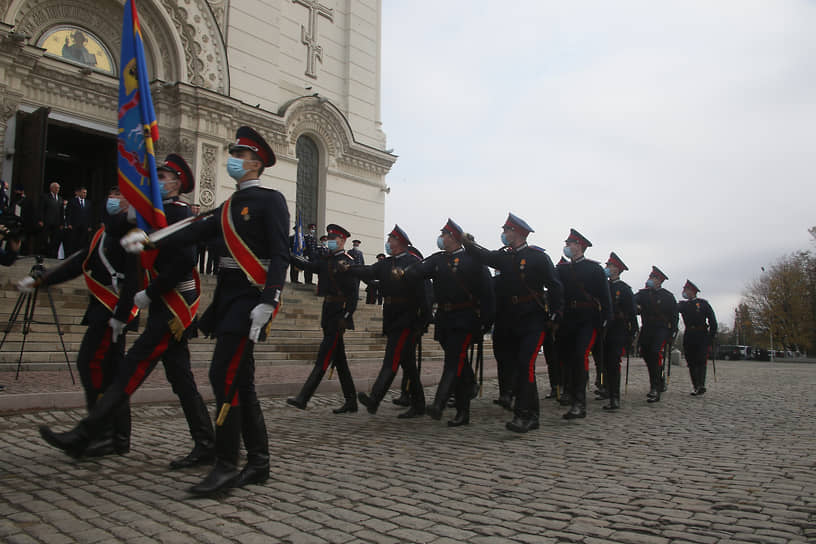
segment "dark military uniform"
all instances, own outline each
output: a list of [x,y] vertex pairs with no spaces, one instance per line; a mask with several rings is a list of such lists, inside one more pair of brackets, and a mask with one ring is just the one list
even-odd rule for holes
[[506,360],[511,363],[515,380],[512,391],[515,396],[514,419],[506,425],[509,430],[523,433],[539,427],[539,399],[535,374],[535,363],[547,334],[547,325],[550,318],[544,299],[543,290],[546,286],[551,312],[561,313],[563,305],[563,292],[551,260],[543,249],[525,243],[514,249],[503,249],[491,251],[474,244],[467,244],[468,252],[476,257],[480,262],[500,271],[502,286],[496,290],[496,307],[504,309],[497,311],[496,328],[506,334],[503,340],[506,350]]
[[582,258],[557,266],[558,275],[564,289],[564,316],[558,332],[557,346],[560,358],[564,363],[566,392],[572,400],[572,408],[565,414],[565,418],[586,417],[586,387],[589,369],[589,354],[599,335],[603,333],[603,328],[611,316],[611,302],[606,278],[602,268],[597,262]]
[[606,387],[609,394],[610,402],[604,409],[616,409],[620,404],[621,358],[631,344],[631,340],[637,330],[636,312],[632,290],[628,284],[619,279],[614,281],[609,279],[609,287],[612,303],[612,317],[607,326],[605,342],[605,350],[603,358],[605,366]]
[[354,266],[350,269],[355,276],[365,281],[378,280],[381,292],[384,298],[383,315],[383,333],[387,338],[386,349],[382,367],[369,395],[361,393],[357,396],[371,414],[376,413],[378,407],[391,384],[400,365],[408,381],[408,388],[410,393],[411,407],[404,415],[409,416],[424,414],[425,408],[425,399],[416,362],[416,344],[430,317],[430,302],[426,283],[422,281],[410,282],[404,281],[394,274],[393,269],[407,269],[421,260],[416,254],[406,251],[397,255],[393,255],[371,265]]
[[691,395],[701,395],[706,392],[705,383],[708,357],[710,348],[717,332],[717,322],[713,309],[707,301],[696,297],[698,289],[688,280],[685,288],[694,291],[694,298],[678,302],[678,312],[682,314],[685,327],[683,342],[685,356],[688,366],[693,388]]
[[[513,308],[511,290],[511,285],[498,269],[493,278],[493,286],[496,304],[495,313],[495,319],[492,336],[493,352],[496,360],[499,391],[499,397],[494,403],[512,411],[513,389],[515,382],[516,360],[515,353],[517,348],[514,344],[512,331],[509,327],[511,322],[509,318]],[[507,247],[499,250],[509,252],[511,248]]]
[[[406,271],[405,277],[410,280],[424,278],[433,280],[434,299],[437,307],[435,318],[435,339],[439,341],[444,351],[444,367],[433,405],[427,412],[435,419],[440,419],[451,393],[455,396],[457,415],[448,425],[455,426],[469,424],[469,407],[475,381],[475,377],[467,356],[470,345],[480,341],[485,327],[492,321],[493,308],[491,279],[487,269],[461,248],[450,253],[445,251],[434,254]],[[462,230],[453,226],[449,231],[456,233],[456,238],[461,241]]]
[[[114,307],[115,314],[91,292],[88,306],[83,321],[88,325],[80,346],[76,362],[85,394],[87,408],[90,413],[98,399],[112,384],[117,375],[121,373],[124,359],[125,331],[113,342],[109,321],[112,316],[124,323],[129,322],[132,305],[118,304]],[[106,217],[104,231],[93,246],[88,245],[75,257],[48,275],[42,285],[55,285],[82,275],[84,266],[91,277],[105,287],[118,294],[125,284],[127,273],[133,275],[136,271],[134,258],[129,258],[119,243],[120,238],[132,227],[127,221],[125,213]],[[126,400],[113,415],[109,423],[82,454],[89,455],[103,454],[111,450],[121,454],[129,451],[131,427],[130,406]]]
[[[342,250],[338,250],[326,258],[312,263],[301,258],[292,259],[298,267],[318,274],[318,296],[323,297],[321,317],[321,326],[324,335],[318,351],[317,360],[311,373],[297,397],[286,401],[291,405],[304,409],[331,364],[336,368],[345,400],[344,405],[334,411],[336,413],[353,412],[357,411],[356,390],[349,368],[344,343],[344,331],[354,329],[353,316],[357,306],[360,282],[347,271],[354,262],[350,254]],[[331,233],[332,224],[328,228]]]
[[635,295],[634,300],[642,323],[639,343],[641,354],[647,365],[650,381],[650,391],[647,399],[652,402],[658,401],[666,386],[663,375],[664,365],[664,355],[667,345],[670,345],[677,330],[679,316],[675,297],[668,291],[662,287],[658,289],[642,289]]

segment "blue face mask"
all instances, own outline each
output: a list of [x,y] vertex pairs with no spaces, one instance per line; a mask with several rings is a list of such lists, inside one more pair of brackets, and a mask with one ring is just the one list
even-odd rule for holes
[[167,188],[166,184],[161,182],[159,183],[160,193],[162,198],[166,198],[169,196],[170,192]]
[[445,250],[444,241],[442,236],[440,234],[437,239],[437,247],[441,250]]
[[230,176],[237,181],[241,179],[249,170],[244,169],[243,166],[244,160],[240,158],[233,157],[229,157],[227,161],[227,171]]
[[106,202],[106,210],[109,215],[115,215],[119,213],[121,209],[120,199],[116,198],[108,198]]
[[510,244],[507,238],[505,233],[503,232],[501,235],[501,243],[505,246],[509,246]]
[[333,252],[337,250],[338,248],[338,243],[336,240],[330,239],[327,242],[327,246],[326,246],[329,250]]
[[572,257],[572,251],[570,247],[569,246],[565,246],[563,250],[563,253],[566,258],[571,259]]
[[611,277],[611,270],[607,267],[608,268],[604,268],[604,272],[606,277],[609,278]]
[[386,241],[384,247],[384,248],[386,255],[392,255],[392,253],[391,246],[389,241]]
[[683,298],[688,300],[692,298],[688,291],[683,291],[682,296]]
[[649,278],[646,282],[646,286],[651,289],[655,288],[656,284],[656,282],[651,278]]

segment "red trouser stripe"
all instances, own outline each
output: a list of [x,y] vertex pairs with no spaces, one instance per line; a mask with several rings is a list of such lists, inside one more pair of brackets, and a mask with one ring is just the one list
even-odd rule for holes
[[138,363],[135,371],[128,382],[125,391],[129,397],[139,387],[146,377],[148,371],[155,362],[161,357],[168,347],[170,337],[170,333],[166,333],[148,357]]
[[[231,358],[227,369],[225,383],[224,396],[228,395],[231,385],[235,379],[240,361],[247,343],[248,337],[242,338],[236,351],[232,358]],[[238,396],[237,394],[231,399],[225,399],[232,406],[238,406]]]
[[97,390],[102,388],[104,381],[104,372],[102,366],[108,350],[111,344],[112,331],[110,327],[107,327],[100,342],[97,347],[89,363],[89,367],[92,386]]
[[594,345],[597,335],[597,329],[593,329],[593,332],[586,350],[583,357],[584,365],[584,370],[587,371],[589,370],[589,356],[592,349]]
[[664,349],[666,344],[665,340],[661,345],[658,354],[658,368],[662,368],[664,360],[663,353],[664,355]]
[[535,364],[539,351],[540,351],[546,336],[546,331],[543,331],[540,335],[536,346],[528,365],[528,379],[529,383],[533,383],[535,380]]
[[325,357],[322,366],[323,371],[326,371],[329,366],[331,361],[338,342],[339,337],[339,333],[335,333],[334,340]]
[[408,336],[410,333],[410,329],[404,329],[400,335],[395,348],[392,363],[392,371],[396,373],[399,367],[399,363],[401,359],[401,353],[407,340]]
[[459,359],[457,367],[457,376],[461,376],[462,370],[463,369],[465,360],[466,360],[467,350],[471,342],[472,334],[467,334],[463,343],[460,350]]

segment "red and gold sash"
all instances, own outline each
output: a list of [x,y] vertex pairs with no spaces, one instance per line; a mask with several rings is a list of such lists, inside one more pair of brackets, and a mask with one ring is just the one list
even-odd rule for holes
[[230,212],[231,198],[226,200],[222,207],[221,218],[221,226],[227,248],[235,260],[244,272],[251,283],[264,287],[266,283],[267,271],[256,255],[252,251],[236,231]]
[[[100,241],[105,231],[103,226],[93,236],[87,255],[82,265],[82,269],[86,284],[91,294],[95,298],[112,313],[114,312],[119,300],[119,296],[112,288],[103,285],[91,275],[88,264]],[[139,309],[134,305],[131,310],[128,321],[132,320],[138,313]]]
[[[196,297],[189,305],[179,291],[175,288],[161,294],[162,300],[173,315],[169,323],[170,330],[176,340],[181,340],[183,333],[191,324],[198,310],[200,301],[200,277],[197,270],[193,267],[193,278],[195,285]],[[156,277],[158,273],[154,268],[148,272],[151,279]]]

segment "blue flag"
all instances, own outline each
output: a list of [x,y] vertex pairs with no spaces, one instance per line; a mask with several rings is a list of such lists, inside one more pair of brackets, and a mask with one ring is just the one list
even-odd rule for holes
[[294,242],[293,253],[297,256],[303,256],[304,252],[305,244],[303,232],[302,223],[300,212],[298,212],[297,217],[295,229]]
[[117,148],[118,152],[118,179],[121,193],[136,210],[139,226],[143,229],[167,226],[157,174],[154,146],[159,136],[150,90],[139,20],[134,0],[127,0],[124,6],[123,29],[121,50]]

